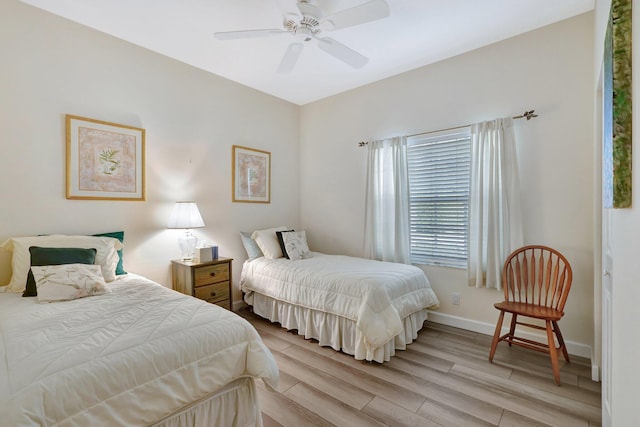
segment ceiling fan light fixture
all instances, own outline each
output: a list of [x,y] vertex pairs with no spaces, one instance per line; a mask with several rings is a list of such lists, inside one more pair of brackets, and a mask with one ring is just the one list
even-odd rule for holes
[[319,37],[320,32],[351,27],[384,18],[389,16],[389,7],[385,0],[369,0],[352,7],[341,10],[325,17],[321,8],[312,0],[297,0],[296,5],[299,13],[284,13],[283,24],[284,29],[248,30],[215,33],[216,38],[223,40],[254,37],[259,37],[289,33],[299,40],[290,44],[278,68],[278,73],[286,73],[291,71],[299,58],[302,48],[302,42],[310,42],[313,38],[317,40],[319,48],[339,60],[354,68],[362,68],[368,63],[369,59],[358,52],[335,40],[327,37]]
[[315,37],[315,33],[313,30],[306,27],[299,27],[296,31],[296,35],[299,36],[300,40],[306,42],[310,41],[311,40]]

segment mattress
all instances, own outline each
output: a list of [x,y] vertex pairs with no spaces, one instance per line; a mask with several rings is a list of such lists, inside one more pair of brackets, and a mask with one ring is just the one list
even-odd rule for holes
[[337,255],[330,255],[314,252],[310,258],[294,261],[282,258],[272,260],[262,257],[244,263],[240,283],[247,303],[253,306],[257,296],[266,297],[281,304],[268,303],[273,307],[299,307],[347,320],[353,323],[362,342],[363,350],[358,358],[370,360],[374,351],[405,332],[404,321],[411,315],[424,312],[427,308],[435,309],[440,304],[423,271],[415,266]]
[[[129,274],[109,284],[113,293],[64,302],[40,304],[33,298],[22,298],[18,293],[0,293],[0,419],[3,425],[20,426],[44,425],[67,426],[112,425],[151,425],[242,378],[262,379],[270,390],[278,386],[278,369],[275,361],[255,330],[246,320],[222,308],[173,291],[140,276]],[[238,408],[224,408],[229,412]]]

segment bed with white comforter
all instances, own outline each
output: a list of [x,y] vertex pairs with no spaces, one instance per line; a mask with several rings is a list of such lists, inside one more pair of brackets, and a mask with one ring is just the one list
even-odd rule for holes
[[245,301],[252,306],[255,313],[309,338],[317,339],[322,346],[328,346],[352,355],[359,360],[388,361],[397,349],[403,349],[414,340],[427,317],[427,309],[435,309],[440,304],[423,271],[416,266],[313,252],[309,258],[293,261],[285,258],[269,259],[262,257],[246,261],[243,266],[240,282]]
[[8,426],[54,426],[241,425],[262,425],[254,379],[263,379],[268,388],[278,386],[278,368],[272,356],[253,327],[244,319],[224,309],[165,288],[140,276],[129,274],[109,283],[112,293],[62,302],[39,304],[35,298],[22,298],[19,293],[0,293],[0,424]]

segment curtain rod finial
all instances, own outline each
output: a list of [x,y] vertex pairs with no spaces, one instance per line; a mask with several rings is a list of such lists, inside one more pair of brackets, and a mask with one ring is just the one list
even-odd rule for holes
[[533,117],[534,118],[539,116],[533,112],[535,112],[535,110],[531,110],[529,111],[525,111],[522,115],[518,116],[515,116],[514,119],[525,118],[530,121]]

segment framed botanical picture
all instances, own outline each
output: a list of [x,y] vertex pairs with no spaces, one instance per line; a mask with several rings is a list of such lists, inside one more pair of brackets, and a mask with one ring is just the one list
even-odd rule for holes
[[66,115],[66,193],[67,199],[145,201],[145,173],[144,166],[145,144],[145,130],[139,128],[69,115]]
[[232,202],[270,203],[270,177],[271,155],[269,152],[233,145],[232,148]]

